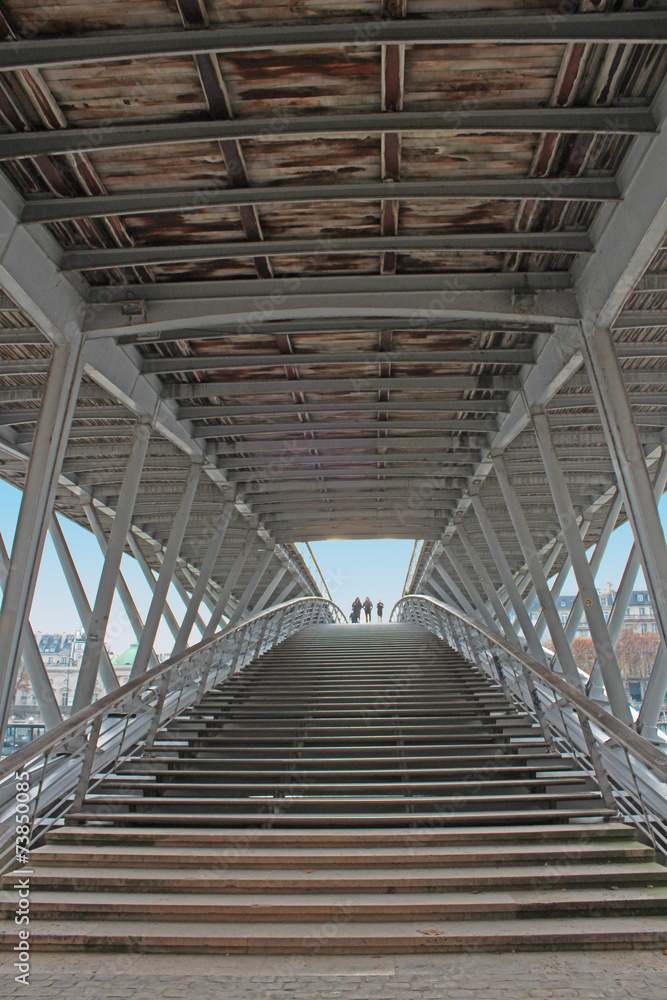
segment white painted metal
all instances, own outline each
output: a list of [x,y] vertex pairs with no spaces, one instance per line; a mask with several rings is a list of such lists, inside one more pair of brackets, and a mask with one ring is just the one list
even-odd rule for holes
[[[57,516],[53,514],[50,522],[49,531],[62,569],[84,630],[88,630],[92,611]],[[107,650],[103,645],[100,661],[100,678],[104,688],[107,693],[118,688],[119,683]]]
[[553,443],[547,418],[543,410],[531,409],[531,415],[540,452],[564,539],[572,561],[572,566],[584,604],[586,616],[612,711],[621,721],[631,726],[633,722],[619,668],[609,636],[606,623],[577,523],[576,517],[565,479]]
[[473,508],[485,538],[486,542],[509,597],[513,609],[519,624],[532,655],[542,663],[546,663],[545,654],[537,637],[531,620],[520,595],[501,545],[485,510],[480,497],[476,495],[472,499]]
[[192,462],[187,476],[184,490],[172,526],[160,572],[154,592],[130,675],[130,679],[134,679],[147,669],[151,652],[164,609],[169,588],[171,584],[202,471],[203,460],[197,459]]
[[583,689],[579,673],[559,616],[552,598],[543,567],[532,537],[529,526],[522,509],[519,498],[511,483],[506,463],[501,454],[493,454],[493,461],[497,479],[506,502],[508,511],[532,580],[539,601],[545,616],[558,661],[567,680],[576,687]]
[[273,550],[267,549],[262,556],[258,565],[253,573],[240,598],[237,606],[229,620],[229,626],[235,625],[240,621],[246,610],[268,566],[274,555]]
[[[24,632],[24,642],[22,655],[29,681],[46,728],[50,729],[62,722],[62,716],[36,640],[29,621],[27,621]],[[2,537],[0,534],[0,589],[4,592],[6,584],[10,560]]]
[[92,700],[113,597],[119,574],[121,561],[127,538],[142,468],[149,442],[151,430],[148,420],[142,419],[136,425],[132,448],[128,461],[122,489],[108,543],[105,560],[91,617],[72,707],[72,715],[90,705]]
[[[122,572],[119,570],[116,582],[116,591],[138,642],[143,631],[143,621]],[[109,542],[100,521],[97,510],[91,502],[84,506],[85,513],[92,531],[96,538],[105,559],[107,555]],[[158,661],[153,653],[151,662],[151,666],[155,666]]]
[[59,475],[76,400],[82,369],[81,353],[65,344],[59,344],[54,349],[34,439],[12,550],[12,554],[0,614],[0,733],[4,734],[6,721],[11,707],[15,682],[23,646],[23,635],[30,611]]
[[234,509],[233,502],[227,502],[223,508],[208,544],[206,554],[202,564],[200,574],[176,638],[172,654],[175,655],[186,648],[198,611],[212,573]]

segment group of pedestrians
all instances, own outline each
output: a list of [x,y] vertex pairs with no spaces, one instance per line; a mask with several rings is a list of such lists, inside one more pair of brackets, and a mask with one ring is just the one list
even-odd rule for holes
[[[363,603],[363,605],[359,597],[356,597],[352,605],[352,611],[350,619],[352,623],[359,623],[362,609],[365,614],[365,620],[368,624],[372,619],[373,603],[368,595]],[[376,604],[377,621],[382,623],[383,617],[383,611],[384,607],[383,603],[380,599]]]

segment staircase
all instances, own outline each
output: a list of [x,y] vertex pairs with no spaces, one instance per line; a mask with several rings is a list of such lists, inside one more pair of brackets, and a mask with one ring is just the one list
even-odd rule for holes
[[[84,802],[31,858],[31,946],[38,950],[105,950],[304,954],[591,948],[667,947],[667,871],[603,802],[598,791],[570,760],[551,751],[530,718],[510,707],[501,689],[427,631],[410,625],[319,626],[302,631],[245,668],[159,732],[153,747],[90,790]],[[0,941],[5,949],[15,944],[13,878],[7,877],[1,903],[6,922]]]

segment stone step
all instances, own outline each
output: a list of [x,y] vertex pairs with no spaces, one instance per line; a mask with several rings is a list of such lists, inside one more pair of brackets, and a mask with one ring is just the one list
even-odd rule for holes
[[[360,827],[377,825],[379,817],[377,812],[303,813],[288,813],[239,811],[235,813],[178,812],[143,812],[112,811],[110,804],[103,803],[99,814],[89,811],[69,812],[64,819],[68,823],[98,822],[128,824],[152,824],[172,826],[176,823],[181,826],[212,826],[244,827],[249,825],[319,827],[329,825]],[[523,811],[446,813],[428,812],[413,807],[415,811],[404,811],[381,814],[383,825],[403,826],[437,822],[439,826],[463,826],[470,824],[488,825],[492,820],[494,824],[542,823],[617,817],[616,811],[600,805],[588,808],[528,809]]]
[[241,808],[269,808],[293,812],[313,812],[326,813],[327,809],[341,810],[373,810],[381,813],[399,807],[428,808],[468,814],[483,805],[490,813],[510,806],[517,811],[547,805],[555,808],[558,802],[589,804],[602,803],[598,791],[564,791],[560,792],[534,792],[527,794],[487,794],[465,795],[434,795],[424,794],[409,796],[390,794],[367,795],[362,793],[351,795],[345,791],[338,796],[314,794],[308,796],[269,794],[255,798],[229,795],[224,797],[202,796],[195,802],[192,798],[183,796],[148,796],[106,795],[96,791],[88,794],[84,802],[84,811],[94,811],[98,807],[106,810],[110,805],[130,807],[134,810],[170,809],[209,812],[213,810],[232,811]]
[[39,849],[35,857],[39,865],[68,866],[82,868],[117,864],[124,868],[188,867],[224,869],[233,868],[377,868],[391,864],[405,868],[455,865],[461,867],[563,863],[626,862],[653,861],[653,849],[630,839],[605,838],[598,843],[585,841],[519,843],[466,845],[394,846],[355,847],[255,846],[251,843],[231,843],[226,847],[188,846],[187,838],[182,838],[183,844],[176,846],[130,845],[100,838],[101,847],[93,843],[71,844],[60,833],[59,840],[50,835],[48,845]]
[[[31,902],[31,914],[38,921],[81,919],[85,917],[95,921],[134,920],[169,921],[173,920],[254,923],[258,921],[342,921],[346,922],[430,920],[549,919],[554,922],[560,919],[575,917],[599,918],[608,915],[630,917],[664,916],[667,908],[667,889],[620,887],[616,890],[569,889],[565,891],[480,891],[373,894],[364,892],[289,894],[193,892],[166,900],[164,891],[141,894],[130,892],[110,892],[101,897],[94,891],[78,891],[74,900],[71,893],[41,891]],[[0,893],[0,911],[11,916],[16,903],[1,899],[9,893]]]
[[[367,765],[372,765],[374,774],[381,769],[385,771],[420,773],[474,773],[487,770],[534,771],[563,770],[568,769],[572,761],[570,757],[560,757],[552,753],[533,752],[521,754],[509,753],[515,745],[495,744],[493,754],[471,756],[439,755],[417,755],[401,752],[400,757],[384,756],[380,757],[339,755],[335,757],[315,756],[304,756],[305,751],[293,747],[291,756],[263,758],[263,767],[298,766],[310,773],[311,769],[327,773],[319,765],[340,765],[328,769],[334,773],[338,773],[341,765],[359,771],[365,771]],[[206,772],[223,768],[227,774],[234,768],[246,766],[261,774],[257,757],[241,757],[236,753],[226,756],[207,757],[202,752],[193,757],[172,756],[156,753],[151,753],[139,758],[133,758],[121,766],[119,773],[128,767],[136,771],[143,768],[153,769],[155,765],[166,764],[175,770],[182,769],[188,772],[197,768],[206,768]],[[439,762],[447,760],[447,765],[439,768],[420,768],[417,764]],[[448,767],[452,764],[466,763],[465,767]]]
[[[103,892],[112,891],[185,893],[194,892],[299,892],[365,892],[388,893],[404,892],[485,891],[541,890],[622,886],[667,888],[667,869],[654,863],[613,863],[541,864],[517,866],[506,869],[502,866],[466,867],[462,873],[459,866],[403,870],[393,866],[369,871],[343,868],[286,871],[282,869],[252,869],[223,873],[219,871],[164,868],[139,873],[132,867],[124,868],[117,862],[112,868],[90,867],[83,872],[72,872],[67,868],[44,865],[36,854],[31,862],[30,893],[45,891],[73,891]],[[13,883],[13,875],[2,878],[2,887],[7,891]]]
[[[36,953],[47,951],[96,951],[209,954],[414,954],[439,952],[577,950],[632,948],[656,949],[667,945],[667,923],[663,917],[612,917],[596,919],[576,917],[567,919],[426,921],[356,922],[337,920],[281,923],[279,929],[272,922],[232,923],[165,921],[36,921],[30,939]],[[7,950],[13,948],[16,938],[12,928],[0,931],[0,945]]]
[[213,796],[264,795],[281,794],[287,785],[293,794],[341,795],[382,794],[422,795],[427,792],[433,795],[451,792],[479,791],[486,795],[498,792],[504,794],[513,789],[518,793],[558,786],[560,796],[569,795],[569,787],[586,785],[588,779],[584,775],[496,780],[440,781],[433,779],[429,781],[404,780],[379,782],[370,777],[364,782],[345,780],[336,782],[331,780],[307,781],[294,772],[285,772],[273,781],[249,780],[187,782],[163,773],[153,780],[145,780],[144,776],[132,775],[108,778],[96,791],[97,795],[113,794],[122,789],[155,797],[178,794],[184,796],[190,792],[205,798]]
[[572,846],[578,850],[587,845],[604,846],[630,840],[636,845],[634,828],[626,823],[615,821],[597,823],[588,821],[577,824],[567,822],[548,824],[462,827],[446,829],[429,827],[388,830],[381,828],[367,828],[361,831],[332,829],[322,826],[318,829],[264,830],[253,828],[232,831],[190,828],[186,830],[166,824],[163,829],[147,828],[118,829],[95,826],[54,828],[46,834],[46,844],[95,845],[117,845],[230,849],[281,848],[286,850],[319,848],[366,851],[372,858],[377,849],[394,850],[408,847],[412,850],[437,847],[470,849],[503,847],[524,849],[523,845],[544,849],[545,845]]

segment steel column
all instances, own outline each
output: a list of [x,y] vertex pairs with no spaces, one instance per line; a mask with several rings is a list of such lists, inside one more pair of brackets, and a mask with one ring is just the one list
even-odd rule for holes
[[[602,559],[612,533],[615,528],[618,517],[623,504],[623,496],[618,490],[613,499],[590,561],[590,570],[594,580],[599,570]],[[569,615],[565,628],[565,633],[570,645],[575,638],[576,632],[584,612],[583,596],[578,592]]]
[[252,615],[259,614],[266,606],[271,595],[287,572],[287,566],[281,566],[252,609]]
[[177,561],[187,526],[197,490],[203,466],[203,459],[197,459],[190,464],[183,493],[173,521],[164,557],[135,658],[130,674],[131,681],[142,674],[147,668],[153,645],[162,616],[169,588],[173,579]]
[[[46,728],[50,729],[62,722],[62,716],[36,640],[29,621],[25,625],[24,634],[23,659],[31,686]],[[2,536],[0,534],[0,589],[5,590],[10,561]]]
[[229,620],[229,626],[237,624],[242,617],[274,554],[273,549],[267,549],[260,561],[244,591],[235,610]]
[[472,544],[462,524],[457,527],[458,534],[475,569],[479,576],[502,629],[509,641],[519,643],[518,635],[494,586],[490,576],[481,558]]
[[[560,594],[571,569],[571,561],[569,553],[567,552],[562,566],[551,588],[551,596],[555,603]],[[546,626],[546,620],[541,611],[535,625],[535,629],[540,640]],[[580,528],[580,533],[583,541],[591,525],[590,519],[584,518],[581,523]]]
[[291,579],[285,588],[281,592],[278,596],[275,603],[276,605],[280,605],[286,601],[288,596],[292,591],[294,587],[298,585],[298,581]]
[[150,422],[143,417],[136,425],[133,442],[108,542],[106,556],[91,617],[72,708],[72,714],[86,707],[92,702],[105,635],[114,594],[120,571],[121,561],[129,530],[143,465],[150,439]]
[[[549,574],[561,551],[563,546],[563,542],[556,542],[553,546],[543,566],[544,576],[548,579]],[[529,613],[537,595],[536,589],[534,583],[525,598],[524,603]]]
[[200,574],[176,638],[172,652],[172,656],[184,650],[187,646],[192,629],[209,581],[212,575],[234,508],[234,503],[230,500],[224,506],[208,545],[207,551],[201,567]]
[[625,507],[639,551],[647,587],[651,595],[657,625],[663,643],[667,642],[667,545],[649,476],[644,453],[610,331],[588,322],[582,322],[583,355],[620,489],[623,493]]
[[[137,561],[152,592],[155,590],[156,578],[143,553],[132,531],[128,532],[128,543],[132,551],[134,557]],[[175,617],[166,602],[163,613],[167,625],[174,639],[178,633],[179,627]]]
[[508,563],[499,540],[487,515],[479,495],[475,495],[472,499],[472,505],[477,518],[508,595],[531,654],[540,662],[547,665],[546,657],[533,627],[532,622],[519,593]]
[[436,563],[434,568],[443,579],[447,587],[453,595],[456,601],[464,612],[473,617],[477,617],[476,613],[470,602],[462,591],[458,586],[453,578],[440,564]]
[[[115,587],[136,638],[140,639],[143,629],[143,622],[128,586],[121,571],[119,569]],[[101,524],[96,510],[91,503],[84,507],[87,518],[103,554],[106,558],[109,543]],[[157,664],[157,658],[152,656],[152,666]]]
[[[458,603],[455,596],[447,591],[431,578],[426,585],[427,589],[429,586],[438,599],[448,603],[452,603],[456,605]],[[463,611],[463,608],[459,609]]]
[[[172,584],[178,595],[186,608],[191,600],[191,594],[175,572],[172,578]],[[201,634],[203,635],[206,626],[199,612],[195,618],[195,623]],[[155,555],[162,567],[164,559],[164,554],[161,548],[156,543],[155,550]],[[181,570],[194,590],[194,585],[191,577],[185,566],[180,566]],[[206,603],[206,596],[201,603]]]
[[74,349],[67,344],[57,344],[54,348],[34,437],[14,540],[0,616],[0,733],[4,734],[23,647],[23,634],[29,616],[57,485],[77,397],[83,361],[80,349]]
[[501,454],[493,454],[492,458],[497,478],[517,537],[548,625],[558,661],[565,676],[570,683],[582,690],[583,685],[559,616],[552,598],[547,580],[526,518],[521,507],[519,498],[511,483],[505,459]]
[[611,710],[619,719],[629,725],[634,725],[618,665],[598,596],[592,572],[586,557],[585,547],[580,535],[574,510],[565,479],[556,454],[547,418],[542,409],[532,409],[531,415],[538,445],[557,514],[584,605],[586,616],[600,666]]
[[[49,531],[61,566],[74,602],[83,628],[88,629],[92,611],[69,548],[55,513],[51,519]],[[100,678],[107,693],[120,687],[118,680],[105,645],[101,650],[100,668]]]
[[256,531],[251,528],[248,532],[244,545],[234,561],[219,597],[203,634],[203,638],[208,638],[214,634],[225,611],[233,590],[239,578],[256,539]]
[[456,573],[469,594],[478,610],[480,615],[490,628],[496,631],[498,627],[497,623],[489,612],[483,600],[460,561],[452,551],[450,546],[445,546],[444,552]]
[[[608,629],[611,640],[615,647],[618,640],[640,566],[640,555],[638,547],[635,542],[630,551],[615,597],[608,624]],[[655,473],[653,487],[653,492],[656,502],[660,499],[667,483],[667,448],[664,448]]]

